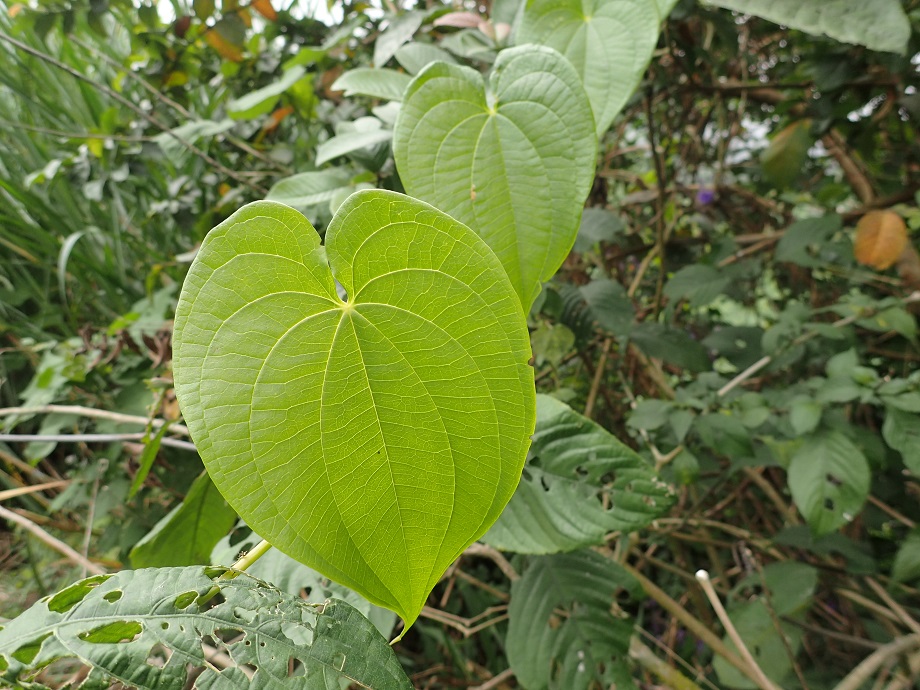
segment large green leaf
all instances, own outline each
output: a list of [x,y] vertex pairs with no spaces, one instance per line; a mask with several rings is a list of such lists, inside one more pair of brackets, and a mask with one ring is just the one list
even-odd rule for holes
[[794,501],[816,536],[831,532],[854,519],[861,509],[869,491],[871,480],[870,468],[864,454],[841,432],[833,431],[817,434],[807,439],[799,448],[791,459],[788,472],[788,483]]
[[[496,520],[517,486],[534,424],[534,386],[527,331],[520,304],[497,258],[474,232],[429,205],[389,191],[360,191],[345,201],[327,229],[325,248],[310,223],[292,208],[262,201],[243,208],[207,235],[185,282],[176,313],[174,373],[179,401],[196,445],[216,485],[249,526],[280,550],[397,613],[410,625],[446,567]],[[345,302],[337,292],[337,282],[348,296]]]
[[[91,577],[39,602],[0,630],[0,677],[18,687],[46,665],[60,658],[75,658],[95,668],[85,687],[109,687],[101,682],[107,677],[133,687],[154,690],[184,688],[191,672],[196,674],[195,688],[272,690],[286,688],[339,689],[341,679],[362,688],[405,690],[412,688],[389,645],[370,622],[345,602],[333,600],[325,604],[309,604],[298,597],[285,594],[245,574],[233,579],[215,579],[225,569],[196,567],[148,569]],[[221,671],[206,659],[202,645],[203,637],[238,664]],[[243,664],[255,671],[250,679],[239,667]]]
[[822,0],[818,2],[803,2],[799,0],[706,0],[709,4],[764,18],[777,23],[815,35],[824,34],[839,41],[862,45],[874,50],[905,53],[911,30],[909,21],[899,0]]
[[475,229],[501,259],[527,313],[542,285],[559,268],[573,245],[585,200],[592,184],[596,153],[596,143],[590,105],[573,67],[559,53],[544,47],[524,46],[500,52],[487,86],[480,74],[469,68],[439,62],[429,65],[409,85],[395,129],[393,145],[397,167],[407,192],[434,205]]
[[623,588],[634,595],[638,593],[638,584],[620,566],[590,550],[583,550],[574,553],[539,557],[533,560],[520,579],[512,584],[506,645],[509,662],[522,686],[529,690],[556,688],[560,690],[579,690],[591,687],[609,687],[612,683],[623,690],[633,687],[628,675],[623,673],[633,625],[629,619],[615,616],[610,612],[618,591]]
[[616,530],[631,531],[644,527],[670,507],[673,496],[669,488],[657,479],[648,463],[604,429],[551,396],[537,395],[537,424],[524,476],[510,503],[483,540],[500,549],[521,553],[542,554],[573,550],[587,545],[601,543],[609,532]]
[[136,544],[130,553],[131,564],[135,568],[205,564],[209,563],[212,549],[229,531],[237,520],[236,514],[218,491],[207,473],[203,472],[193,483],[182,503],[174,509],[155,525],[153,529]]
[[659,9],[655,0],[529,0],[515,39],[520,43],[536,43],[556,49],[572,62],[582,79],[593,109],[598,137],[604,133],[637,87],[652,56],[659,34]]

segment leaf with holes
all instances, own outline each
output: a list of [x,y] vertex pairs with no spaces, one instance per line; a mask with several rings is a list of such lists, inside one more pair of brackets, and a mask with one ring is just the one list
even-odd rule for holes
[[905,54],[911,31],[910,22],[899,0],[823,0],[819,2],[803,2],[799,0],[705,0],[709,4],[747,14],[755,15],[779,24],[815,35],[825,34],[837,40],[865,46],[874,50]]
[[195,443],[217,487],[247,524],[276,548],[399,614],[410,626],[445,569],[496,520],[518,484],[534,423],[534,384],[525,319],[511,285],[495,255],[475,233],[435,208],[392,191],[361,191],[346,199],[327,229],[325,248],[303,215],[281,205],[263,201],[245,207],[208,234],[187,277],[176,311],[174,375],[179,402]]
[[[371,621],[385,638],[390,639],[397,617],[392,611],[376,606],[352,590],[331,580],[309,567],[293,559],[277,549],[272,548],[246,569],[247,574],[270,583],[282,591],[300,597],[310,603],[322,603],[328,599],[338,599],[346,602]],[[261,541],[261,537],[242,528],[229,534],[215,546],[209,562],[219,564],[234,563],[240,554],[249,552]]]
[[[343,601],[330,601],[324,605],[307,603],[295,596],[285,594],[245,574],[233,579],[216,579],[225,569],[194,567],[146,569],[87,578],[38,603],[0,630],[0,678],[14,684],[29,681],[40,670],[58,659],[74,658],[94,667],[87,688],[95,680],[99,687],[108,687],[107,679],[143,689],[182,688],[195,673],[195,688],[338,688],[340,681],[378,690],[409,690],[411,685],[389,645],[368,620]],[[205,658],[202,640],[228,655],[238,665],[220,670]],[[249,678],[242,670],[243,664],[254,671]]]
[[611,610],[618,592],[624,590],[633,596],[639,594],[638,583],[617,564],[590,550],[573,553],[535,558],[519,580],[512,583],[506,646],[510,665],[521,685],[529,690],[556,688],[560,690],[580,690],[596,686],[634,687],[629,679],[626,657],[634,623],[627,618],[612,615]]
[[606,132],[640,82],[658,41],[660,18],[656,0],[529,0],[516,36],[518,42],[544,45],[559,51],[574,65],[582,80],[591,103],[596,123],[596,132],[599,137]]
[[439,62],[429,65],[410,83],[394,130],[393,150],[400,177],[408,193],[434,205],[468,225],[484,239],[500,259],[527,313],[541,289],[541,284],[557,271],[574,244],[584,203],[593,181],[596,146],[591,108],[574,68],[557,52],[544,47],[524,46],[500,52],[487,85],[477,70]]
[[482,541],[501,549],[519,553],[542,554],[573,550],[588,545],[602,543],[606,534],[614,530],[633,531],[644,527],[669,509],[674,495],[655,475],[648,463],[604,429],[556,399],[545,395],[537,395],[537,424],[524,476],[510,503]]
[[788,483],[794,502],[817,537],[826,534],[853,520],[860,511],[867,497],[871,481],[869,465],[863,453],[841,432],[832,431],[818,434],[807,438],[791,459],[788,472]]

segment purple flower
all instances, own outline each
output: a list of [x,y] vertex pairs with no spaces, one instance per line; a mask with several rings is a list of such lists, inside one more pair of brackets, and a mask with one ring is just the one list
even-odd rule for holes
[[706,206],[710,204],[714,201],[715,197],[715,191],[711,189],[704,189],[706,188],[698,190],[696,197],[696,201],[699,205]]

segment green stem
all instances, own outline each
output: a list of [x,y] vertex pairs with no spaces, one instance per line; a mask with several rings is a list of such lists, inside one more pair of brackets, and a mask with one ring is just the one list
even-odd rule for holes
[[233,579],[239,573],[231,571],[245,571],[268,551],[272,547],[266,540],[262,540],[252,549],[243,555],[231,566],[232,570],[224,574],[221,579]]
[[[263,540],[252,549],[241,557],[228,569],[218,578],[218,581],[227,581],[235,578],[254,563],[272,547],[267,541]],[[216,584],[203,594],[196,600],[196,604],[202,608],[220,592],[220,586]]]

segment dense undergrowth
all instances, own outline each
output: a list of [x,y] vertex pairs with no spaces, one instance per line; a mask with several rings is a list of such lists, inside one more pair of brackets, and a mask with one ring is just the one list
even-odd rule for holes
[[[620,656],[593,681],[606,687],[758,687],[738,669],[760,667],[780,688],[910,688],[920,675],[920,376],[917,319],[920,285],[914,230],[920,227],[917,38],[913,31],[903,54],[848,44],[684,0],[672,10],[639,86],[601,139],[597,168],[573,252],[538,298],[528,318],[543,419],[567,421],[559,400],[597,424],[576,423],[600,445],[612,434],[635,450],[669,487],[670,511],[631,523],[606,522],[621,490],[605,464],[557,468],[535,462],[524,473],[553,497],[541,510],[557,517],[588,504],[572,532],[533,529],[528,548],[511,528],[473,546],[450,568],[396,652],[415,687],[569,687],[549,670],[533,671],[537,631],[597,610],[596,592],[604,592],[610,645]],[[0,441],[0,506],[8,531],[0,532],[0,616],[10,618],[84,574],[141,567],[228,563],[256,543],[212,486],[184,432],[171,380],[171,328],[179,288],[205,232],[249,201],[268,197],[297,207],[322,231],[348,194],[367,187],[404,191],[390,151],[396,100],[420,65],[443,57],[484,71],[504,46],[519,3],[453,8],[336,3],[328,24],[304,16],[302,9],[201,1],[167,10],[121,3],[12,5],[0,19],[0,394],[5,436]],[[394,618],[279,556],[251,573],[314,600],[343,595],[389,636]],[[353,73],[349,96],[332,86],[346,72],[373,64],[400,73],[362,86]],[[48,668],[40,682],[59,688],[88,672],[76,665]],[[743,659],[713,604],[716,596],[755,660]],[[541,618],[521,604],[546,591],[563,592]],[[913,30],[920,24],[917,2],[904,2]],[[878,660],[863,678],[851,674],[866,658]],[[76,550],[65,557],[38,530]],[[554,649],[557,668],[576,663]],[[711,591],[696,576],[707,570]]]

